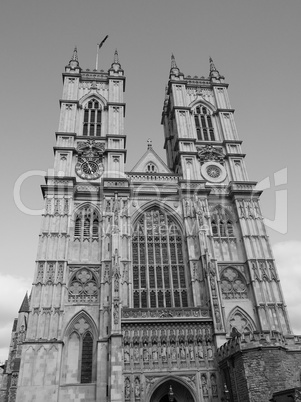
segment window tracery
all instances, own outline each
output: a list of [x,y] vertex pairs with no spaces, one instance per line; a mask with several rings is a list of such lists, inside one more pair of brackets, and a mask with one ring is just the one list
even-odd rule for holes
[[89,302],[97,302],[98,298],[98,290],[97,281],[95,276],[93,272],[86,268],[82,268],[72,275],[69,286],[68,299],[69,302],[80,302],[84,303]]
[[221,287],[223,298],[228,299],[242,299],[248,297],[247,290],[247,285],[244,277],[235,269],[231,267],[227,267],[229,268],[224,269],[221,275]]
[[132,241],[133,263],[133,283],[134,287],[133,302],[135,308],[142,308],[188,307],[188,299],[184,259],[182,234],[180,229],[173,220],[157,208],[153,208],[145,212],[140,218],[135,226]]
[[230,215],[226,210],[218,206],[219,207],[214,208],[211,214],[211,226],[213,239],[217,256],[219,260],[233,260],[237,259],[237,245],[235,231],[232,217]]
[[198,140],[203,141],[215,141],[214,129],[212,119],[211,113],[210,113],[209,109],[204,106],[197,106],[195,109],[194,113],[194,117],[196,128],[197,136]]
[[83,136],[100,136],[101,134],[101,110],[99,102],[95,99],[91,99],[87,104],[84,110]]
[[74,240],[84,241],[85,240],[98,240],[99,238],[100,221],[98,212],[93,208],[89,206],[81,208],[76,214],[75,217],[74,236]]

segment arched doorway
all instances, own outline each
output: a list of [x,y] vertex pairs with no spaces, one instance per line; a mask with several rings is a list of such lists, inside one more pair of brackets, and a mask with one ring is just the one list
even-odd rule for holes
[[170,402],[170,386],[173,393],[173,402],[195,402],[195,400],[188,388],[181,383],[175,380],[167,380],[156,388],[151,397],[150,402]]

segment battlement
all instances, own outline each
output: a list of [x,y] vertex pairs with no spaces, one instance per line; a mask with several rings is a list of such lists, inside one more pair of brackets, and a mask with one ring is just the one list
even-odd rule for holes
[[236,353],[258,348],[258,349],[275,347],[279,348],[283,348],[289,351],[294,351],[298,350],[301,351],[301,336],[289,335],[284,335],[276,331],[265,331],[261,332],[257,331],[252,332],[254,333],[244,333],[232,338],[227,342],[219,348],[217,350],[217,361],[219,362],[231,356]]

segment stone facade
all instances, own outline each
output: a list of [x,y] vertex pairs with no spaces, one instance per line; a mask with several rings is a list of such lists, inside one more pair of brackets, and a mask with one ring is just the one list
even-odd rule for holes
[[[125,104],[123,98],[125,78],[116,50],[110,70],[81,70],[76,49],[63,75],[63,93],[54,155],[54,176],[46,176],[46,184],[42,187],[45,203],[40,233],[36,267],[30,301],[21,311],[14,327],[9,358],[6,364],[0,401],[90,402],[103,401],[107,402],[222,401],[230,391],[232,400],[266,401],[275,388],[298,386],[299,355],[297,351],[299,340],[291,337],[290,325],[275,264],[259,206],[260,193],[248,179],[242,151],[227,91],[228,86],[210,59],[210,74],[208,78],[184,76],[173,58],[162,113],[167,164],[154,152],[150,139],[145,153],[130,172],[125,172],[126,152],[126,137],[124,131]],[[289,378],[274,380],[271,374],[281,364]],[[260,391],[250,385],[261,370],[268,373],[261,377]],[[264,333],[272,343],[258,346],[262,339],[257,333]],[[291,351],[283,339],[295,339]],[[252,346],[243,350],[244,341]],[[272,336],[277,331],[277,342]]]

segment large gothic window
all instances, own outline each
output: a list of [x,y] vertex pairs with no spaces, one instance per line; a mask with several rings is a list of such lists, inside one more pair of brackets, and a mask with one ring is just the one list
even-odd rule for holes
[[149,307],[153,308],[184,307],[188,307],[188,301],[186,277],[183,250],[183,242],[182,233],[179,227],[168,215],[157,208],[153,208],[143,213],[135,226],[132,241],[133,263],[133,288],[134,308],[145,308]]
[[84,110],[84,114],[83,133],[84,136],[100,136],[101,134],[101,111],[99,102],[95,99],[91,99],[86,106]]
[[99,233],[100,227],[99,216],[96,210],[90,206],[87,206],[82,208],[76,213],[75,217],[74,236],[74,240],[78,240],[82,241],[87,240],[99,240]]
[[203,141],[215,141],[214,129],[211,115],[209,109],[203,106],[204,107],[197,106],[194,113],[194,117],[195,121],[197,136],[198,140]]
[[231,261],[238,258],[237,253],[237,245],[232,218],[228,212],[220,207],[216,207],[211,214],[211,226],[212,232],[216,255],[219,260]]

